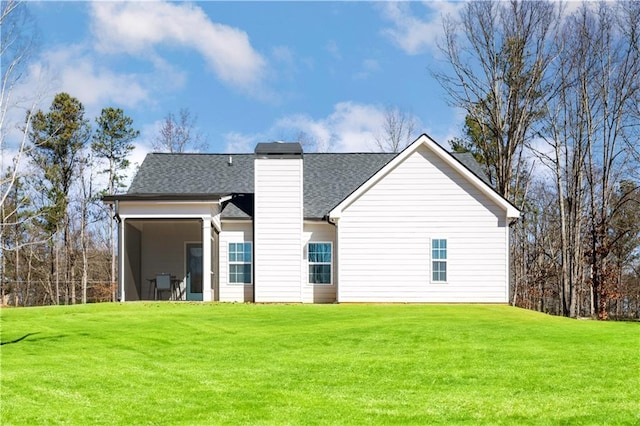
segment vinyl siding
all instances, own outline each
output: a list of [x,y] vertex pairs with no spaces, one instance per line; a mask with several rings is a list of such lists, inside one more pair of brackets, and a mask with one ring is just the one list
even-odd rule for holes
[[[332,303],[336,301],[337,276],[335,226],[327,223],[315,223],[307,222],[304,224],[303,241],[303,294],[303,302],[308,303]],[[332,260],[332,285],[322,284],[308,284],[308,271],[307,246],[308,242],[329,242],[333,243]]]
[[302,296],[302,227],[303,206],[302,191],[303,163],[301,158],[289,159],[268,158],[255,160],[255,200],[254,204],[255,238],[254,254],[255,282],[255,302],[302,302]]
[[217,203],[207,202],[179,202],[157,201],[149,201],[147,202],[122,202],[120,205],[120,215],[130,218],[175,218],[180,217],[185,218],[189,217],[198,218],[211,216],[213,210],[218,210]]
[[218,300],[225,302],[253,302],[253,284],[229,283],[229,243],[234,243],[253,242],[253,234],[252,230],[253,226],[251,222],[232,222],[222,221],[222,230],[218,237],[219,242],[218,249],[219,256],[218,259]]
[[[508,302],[507,265],[508,229],[505,218],[505,212],[464,178],[422,145],[394,169],[344,209],[338,224],[340,266],[338,300],[344,302]],[[447,239],[447,283],[431,283],[431,241],[434,237]]]

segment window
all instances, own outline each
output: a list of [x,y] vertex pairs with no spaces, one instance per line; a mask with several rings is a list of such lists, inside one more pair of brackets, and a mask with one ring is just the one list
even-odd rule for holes
[[432,239],[432,248],[431,252],[432,254],[431,258],[432,262],[432,282],[447,282],[447,239]]
[[324,243],[315,243],[309,242],[308,245],[309,282],[311,284],[332,284],[332,243],[322,242]]
[[252,244],[249,242],[244,242],[240,243],[229,243],[229,283],[237,283],[250,284],[252,281]]

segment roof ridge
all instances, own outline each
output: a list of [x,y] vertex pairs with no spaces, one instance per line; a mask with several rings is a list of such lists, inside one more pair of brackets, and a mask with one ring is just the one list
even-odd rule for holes
[[171,155],[176,156],[220,156],[239,155],[254,156],[254,153],[199,153],[191,152],[181,153],[159,152],[150,152],[146,155],[156,155],[167,156]]
[[306,152],[303,154],[308,155],[337,155],[335,154],[344,155],[364,155],[362,154],[371,155],[397,155],[397,153],[383,152]]
[[[228,153],[199,153],[189,152],[181,153],[159,152],[150,152],[146,155],[171,156],[235,156],[239,155],[244,156],[255,156],[255,153],[238,153],[234,152]],[[303,155],[373,155],[396,155],[399,153],[383,152],[304,152]]]

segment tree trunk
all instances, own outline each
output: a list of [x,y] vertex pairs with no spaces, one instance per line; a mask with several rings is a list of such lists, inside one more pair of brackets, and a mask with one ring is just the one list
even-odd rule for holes
[[52,255],[53,260],[52,265],[52,274],[54,278],[55,284],[55,298],[56,296],[55,304],[58,305],[60,304],[60,297],[59,274],[59,267],[58,269],[59,261],[59,248],[57,243],[53,243],[55,244],[55,249],[52,245]]
[[81,220],[81,233],[82,267],[82,303],[85,304],[87,303],[87,295],[88,273],[88,261],[87,254],[86,233],[87,201],[83,199],[83,208]]

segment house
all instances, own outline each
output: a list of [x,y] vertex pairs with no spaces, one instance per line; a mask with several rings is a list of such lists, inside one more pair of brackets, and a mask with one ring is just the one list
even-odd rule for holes
[[[180,300],[325,303],[336,302],[467,302],[508,303],[509,261],[509,224],[519,217],[519,211],[492,188],[470,154],[451,154],[424,134],[399,154],[361,153],[304,153],[299,143],[258,143],[254,154],[148,154],[126,194],[105,197],[106,203],[113,203],[119,226],[119,294],[122,301],[162,298]],[[170,291],[158,292],[160,279],[166,287],[171,276]]]

